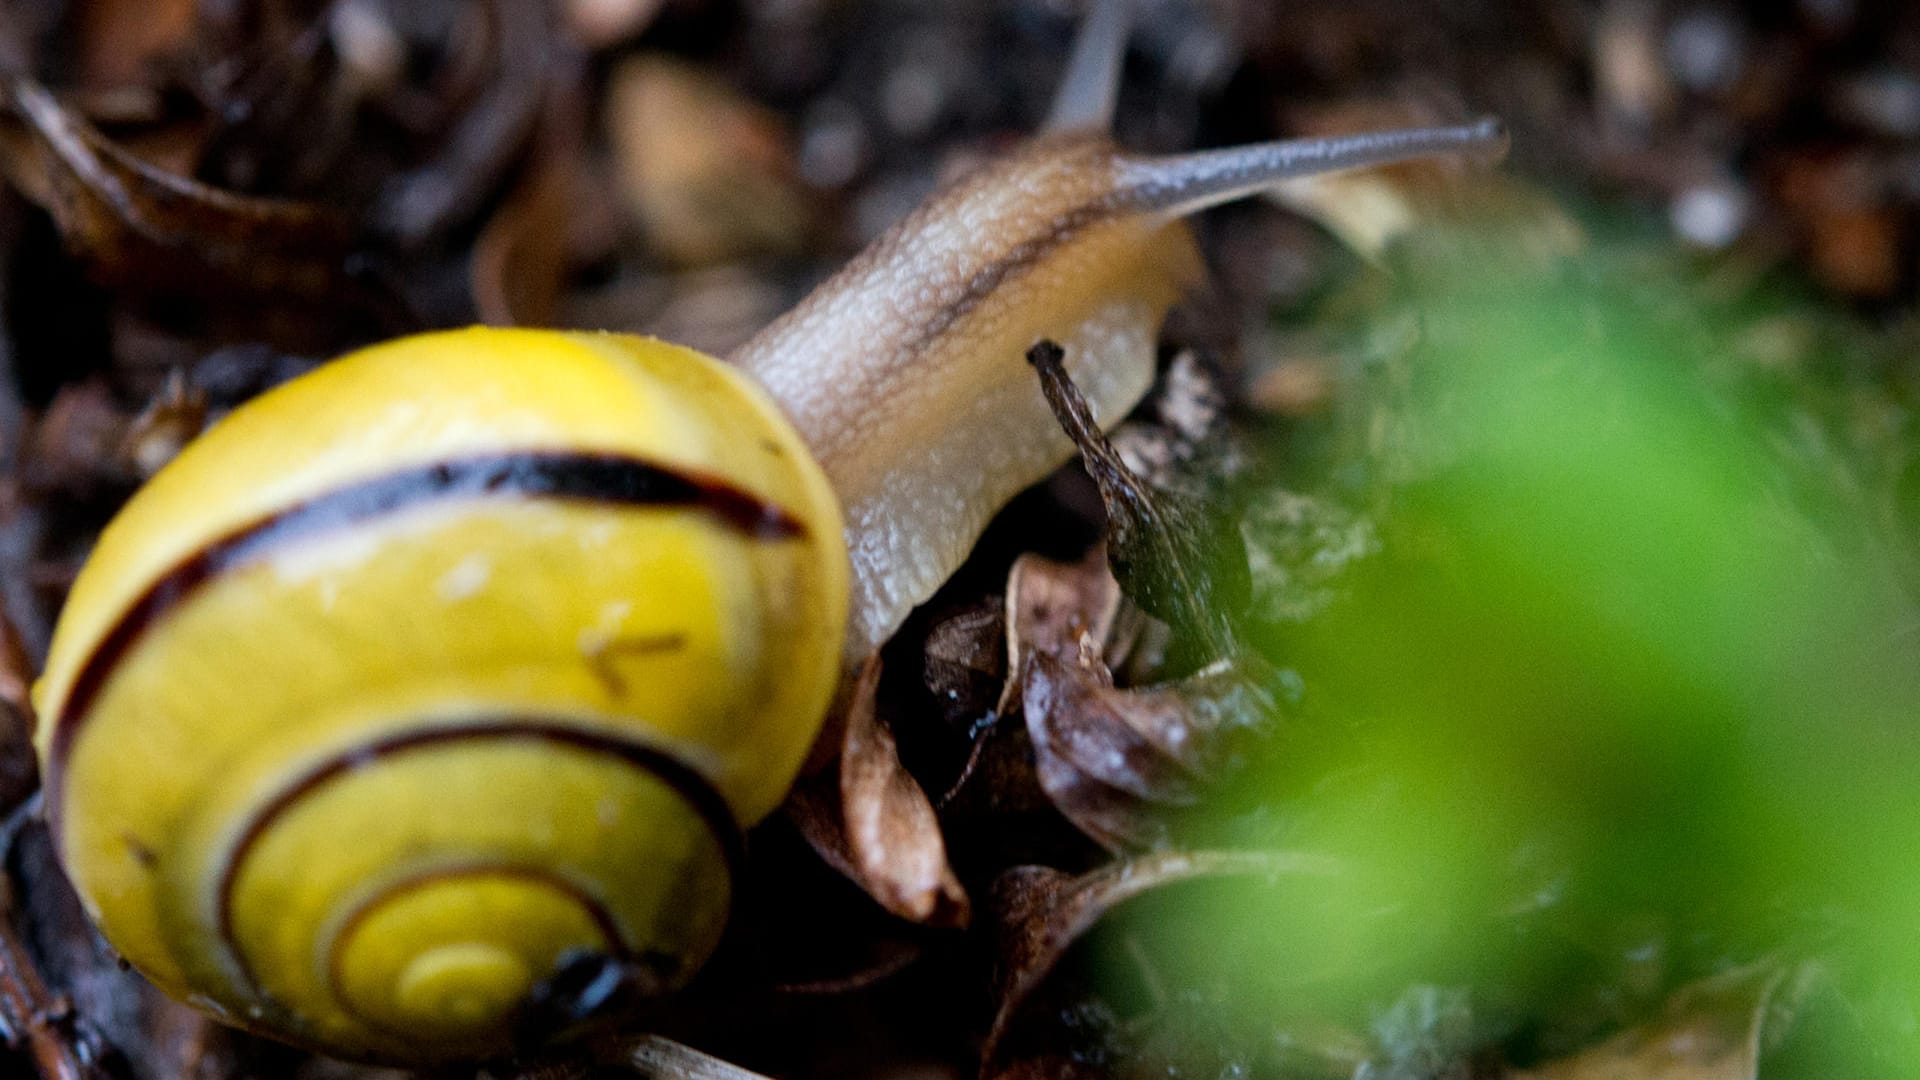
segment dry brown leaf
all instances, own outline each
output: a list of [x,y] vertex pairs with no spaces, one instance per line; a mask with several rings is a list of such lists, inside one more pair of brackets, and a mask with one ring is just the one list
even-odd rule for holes
[[659,56],[639,56],[624,61],[614,73],[608,93],[608,122],[627,205],[661,258],[684,266],[729,261],[744,254],[798,250],[812,229],[811,208],[795,177],[790,141],[777,119],[693,66]]
[[1274,880],[1300,874],[1323,875],[1337,872],[1338,865],[1327,857],[1303,853],[1214,851],[1208,852],[1172,852],[1111,862],[1097,870],[1077,877],[1049,867],[1026,866],[1009,869],[994,885],[994,907],[1000,936],[996,972],[996,1012],[982,1051],[983,1064],[993,1065],[1002,1042],[1026,1001],[1037,991],[1069,949],[1115,907],[1147,892],[1180,882],[1205,878],[1250,877]]
[[1118,689],[1097,659],[1076,662],[1037,652],[1028,657],[1022,684],[1022,708],[1033,743],[1039,782],[1059,810],[1082,831],[1110,850],[1159,846],[1168,842],[1177,810],[1198,803],[1204,785],[1217,780],[1246,737],[1267,731],[1276,712],[1273,696],[1236,664],[1224,661],[1177,682],[1136,689]]
[[1275,716],[1275,700],[1260,684],[1265,671],[1250,657],[1217,662],[1184,679],[1145,688],[1117,689],[1103,652],[1126,608],[1103,549],[1097,548],[1078,564],[1064,564],[1028,553],[1016,561],[1010,573],[1006,601],[1011,671],[998,711],[1005,713],[1018,706],[1030,735],[1038,783],[1051,802],[1077,828],[1109,850],[1156,847],[1170,841],[1173,812],[1197,802],[1201,786],[1214,779],[1238,748],[1241,735],[1266,731]]
[[1007,662],[1008,675],[997,710],[1005,714],[1019,704],[1026,657],[1039,652],[1068,659],[1080,656],[1083,641],[1092,643],[1097,653],[1113,629],[1121,607],[1122,593],[1108,566],[1104,547],[1095,547],[1079,563],[1065,564],[1030,552],[1016,559],[1009,573],[1005,602]]
[[876,654],[865,663],[846,707],[838,768],[803,779],[787,799],[786,811],[804,838],[826,862],[861,887],[888,912],[915,923],[939,927],[965,926],[970,918],[970,900],[948,863],[944,838],[928,796],[900,762],[892,734],[876,714],[881,664]]
[[[1118,788],[1146,797],[1181,798],[1190,792],[1190,781],[1210,779],[1222,756],[1196,721],[1215,718],[1197,716],[1196,701],[1202,693],[1240,686],[1227,680],[1224,664],[1177,683],[1127,690],[1117,689],[1094,668],[1070,666],[1050,657],[1037,657],[1025,700],[1031,704],[1037,696],[1055,707],[1037,710],[1049,715],[1049,744]],[[1102,739],[1090,729],[1101,726],[1124,729],[1127,734]],[[1051,679],[1053,686],[1042,689],[1041,684]]]
[[350,241],[344,222],[316,204],[239,195],[160,170],[123,150],[29,79],[15,78],[7,83],[8,106],[26,127],[28,150],[6,155],[14,183],[52,214],[69,248],[109,281],[200,295],[271,292],[318,300],[336,294],[344,283],[342,266]]
[[877,655],[865,664],[850,709],[840,765],[840,788],[848,847],[864,888],[890,912],[917,923],[939,926],[965,926],[970,917],[969,899],[947,862],[945,844],[930,799],[900,761],[892,733],[879,718],[876,705],[880,665]]
[[1509,1080],[1752,1080],[1758,1076],[1762,1029],[1773,999],[1785,981],[1790,969],[1777,963],[1763,962],[1733,969],[1689,985],[1674,993],[1659,1017],[1572,1056],[1535,1069],[1512,1071]]

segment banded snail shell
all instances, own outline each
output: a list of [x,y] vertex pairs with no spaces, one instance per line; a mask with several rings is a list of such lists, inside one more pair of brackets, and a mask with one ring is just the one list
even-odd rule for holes
[[727,915],[739,830],[770,812],[792,781],[839,679],[848,566],[835,497],[803,444],[759,388],[723,365],[687,349],[636,337],[478,328],[404,338],[347,356],[248,403],[183,451],[112,522],[70,594],[37,695],[50,818],[65,869],[111,944],[156,983],[248,1026],[342,1056],[405,1061],[469,1058],[504,1048],[507,1023],[537,984],[579,949],[646,959],[670,986],[686,979],[716,946]]

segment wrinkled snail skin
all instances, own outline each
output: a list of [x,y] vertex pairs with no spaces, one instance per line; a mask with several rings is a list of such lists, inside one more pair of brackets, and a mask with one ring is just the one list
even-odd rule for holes
[[716,945],[728,915],[742,832],[783,799],[849,665],[879,645],[958,567],[995,511],[1072,454],[1022,356],[1041,337],[1066,345],[1070,371],[1104,427],[1129,412],[1151,385],[1158,325],[1201,266],[1182,216],[1301,175],[1443,154],[1497,154],[1503,136],[1490,124],[1267,144],[1153,159],[1127,154],[1102,135],[1125,28],[1119,2],[1101,0],[1049,132],[937,194],[724,364],[668,343],[622,335],[475,329],[410,337],[353,353],[246,404],[188,447],[125,506],[75,582],[35,693],[49,816],[64,866],[107,939],[156,984],[237,1024],[340,1056],[403,1063],[471,1060],[502,1052],[519,1009],[571,957],[598,951],[644,966],[663,989],[685,982]]
[[[1038,481],[1070,457],[1072,446],[1050,417],[1021,355],[1040,336],[1066,344],[1073,374],[1105,423],[1129,411],[1151,385],[1157,329],[1167,309],[1201,274],[1199,255],[1184,224],[1126,212],[1114,200],[1115,148],[1102,137],[1048,138],[977,170],[919,208],[797,307],[730,357],[786,406],[842,499],[855,578],[848,651],[855,659],[881,644],[961,563],[991,516],[1018,491]],[[825,357],[836,358],[829,376],[820,366]]]
[[1130,155],[1103,135],[1073,130],[1036,138],[1019,151],[981,167],[924,203],[805,300],[729,357],[780,400],[818,458],[845,508],[854,587],[847,653],[855,661],[883,643],[960,565],[990,518],[1016,493],[1046,476],[1073,455],[1023,357],[1035,340],[1047,338],[1065,346],[1068,370],[1104,428],[1131,411],[1152,384],[1159,327],[1168,309],[1201,275],[1202,265],[1184,216],[1300,176],[1446,154],[1497,155],[1506,139],[1497,122],[1271,143],[1163,157]]
[[421,1062],[501,1051],[509,1013],[571,951],[629,953],[682,982],[715,946],[726,918],[739,833],[782,799],[838,682],[847,575],[835,498],[793,430],[760,390],[721,364],[674,345],[623,336],[472,329],[403,339],[346,357],[249,403],[180,454],[113,521],[73,589],[37,694],[51,818],[64,865],[109,941],[161,987],[239,1023],[349,1057]]

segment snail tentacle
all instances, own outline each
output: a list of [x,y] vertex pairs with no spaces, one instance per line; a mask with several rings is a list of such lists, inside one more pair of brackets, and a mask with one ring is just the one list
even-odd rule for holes
[[1093,0],[1077,35],[1042,132],[1053,134],[1077,132],[1104,133],[1111,129],[1131,26],[1130,0]]
[[1433,157],[1465,157],[1496,160],[1507,152],[1508,138],[1504,125],[1488,117],[1468,124],[1372,132],[1333,137],[1284,140],[1171,156],[1123,159],[1118,168],[1117,189],[1122,200],[1170,219],[1187,216],[1208,208],[1245,198],[1290,180],[1352,169],[1383,166]]

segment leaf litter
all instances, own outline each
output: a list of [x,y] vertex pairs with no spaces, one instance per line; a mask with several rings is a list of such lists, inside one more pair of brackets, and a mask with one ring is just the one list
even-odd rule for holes
[[[1211,298],[1141,414],[1108,437],[1091,428],[1043,351],[1035,371],[1084,458],[1015,508],[953,587],[865,670],[784,814],[754,837],[758,860],[813,859],[830,873],[781,873],[683,1009],[648,1021],[659,1034],[598,1042],[586,1061],[529,1066],[524,1075],[732,1076],[809,1072],[849,1041],[869,1047],[863,1071],[1024,1076],[1505,1077],[1566,1080],[1621,1074],[1735,1080],[1794,1057],[1795,1030],[1879,1033],[1832,1015],[1873,1012],[1845,978],[1809,998],[1804,965],[1749,948],[1654,932],[1659,961],[1594,981],[1583,1022],[1514,1019],[1485,987],[1412,982],[1344,1012],[1283,1003],[1242,1024],[1231,982],[1185,974],[1127,912],[1208,885],[1273,890],[1340,876],[1334,855],[1289,847],[1290,792],[1346,781],[1312,775],[1325,745],[1346,735],[1268,635],[1340,612],[1385,553],[1450,539],[1395,529],[1395,516],[1452,457],[1448,435],[1409,416],[1410,370],[1439,330],[1401,300],[1423,282],[1422,247],[1563,273],[1575,258],[1610,259],[1609,222],[1570,211],[1562,189],[1438,169],[1327,178],[1280,194],[1341,242],[1295,230],[1271,208],[1239,208],[1225,220],[1289,240],[1221,269],[1244,307]],[[1065,23],[1052,12],[1019,31],[871,18],[869,47],[796,5],[752,13],[745,30],[721,30],[684,4],[342,3],[202,7],[94,4],[80,23],[24,23],[7,71],[10,278],[67,282],[58,308],[9,310],[10,404],[6,605],[33,644],[98,524],[124,494],[222,410],[352,344],[424,325],[592,322],[722,342],[789,298],[940,171],[925,134],[945,124],[999,138],[1009,101],[1043,86]],[[1437,65],[1405,12],[1232,5],[1240,40],[1170,9],[1146,15],[1135,60],[1166,80],[1127,140],[1192,144],[1206,95],[1226,91],[1299,132],[1373,126],[1431,94],[1354,86],[1368,66],[1459,73],[1548,159],[1523,162],[1669,210],[1679,242],[1717,255],[1698,294],[1649,297],[1649,318],[1686,321],[1664,305],[1693,304],[1729,328],[1700,352],[1731,399],[1787,399],[1798,420],[1779,434],[1795,497],[1852,507],[1862,536],[1912,526],[1908,328],[1861,329],[1798,301],[1756,320],[1739,306],[1799,253],[1822,288],[1877,305],[1912,294],[1904,244],[1915,197],[1897,183],[1903,68],[1825,69],[1827,44],[1794,52],[1801,80],[1763,77],[1792,29],[1662,20],[1650,5],[1618,4],[1584,34],[1551,19],[1473,36]],[[9,858],[12,920],[0,939],[9,1051],[55,1075],[371,1077],[377,1071],[312,1060],[229,1032],[152,994],[91,936],[30,823]],[[1247,770],[1290,760],[1302,777],[1240,818]],[[1843,153],[1767,120],[1811,111],[1843,118]],[[23,723],[6,732],[8,806],[32,783]],[[1074,962],[1117,948],[1140,991],[1130,998]],[[754,933],[814,941],[842,963],[806,961]],[[1677,62],[1704,41],[1731,59],[1720,76]],[[1861,358],[1837,386],[1818,370],[1831,354]],[[1603,76],[1581,92],[1550,76],[1561,69]],[[1858,42],[1862,26],[1822,26],[1806,34]],[[651,100],[604,108],[615,82]],[[71,71],[47,42],[77,32]],[[729,187],[727,161],[750,161],[750,183]],[[1557,884],[1530,911],[1564,915]],[[754,214],[706,214],[745,196]],[[1301,105],[1302,81],[1335,105]]]

